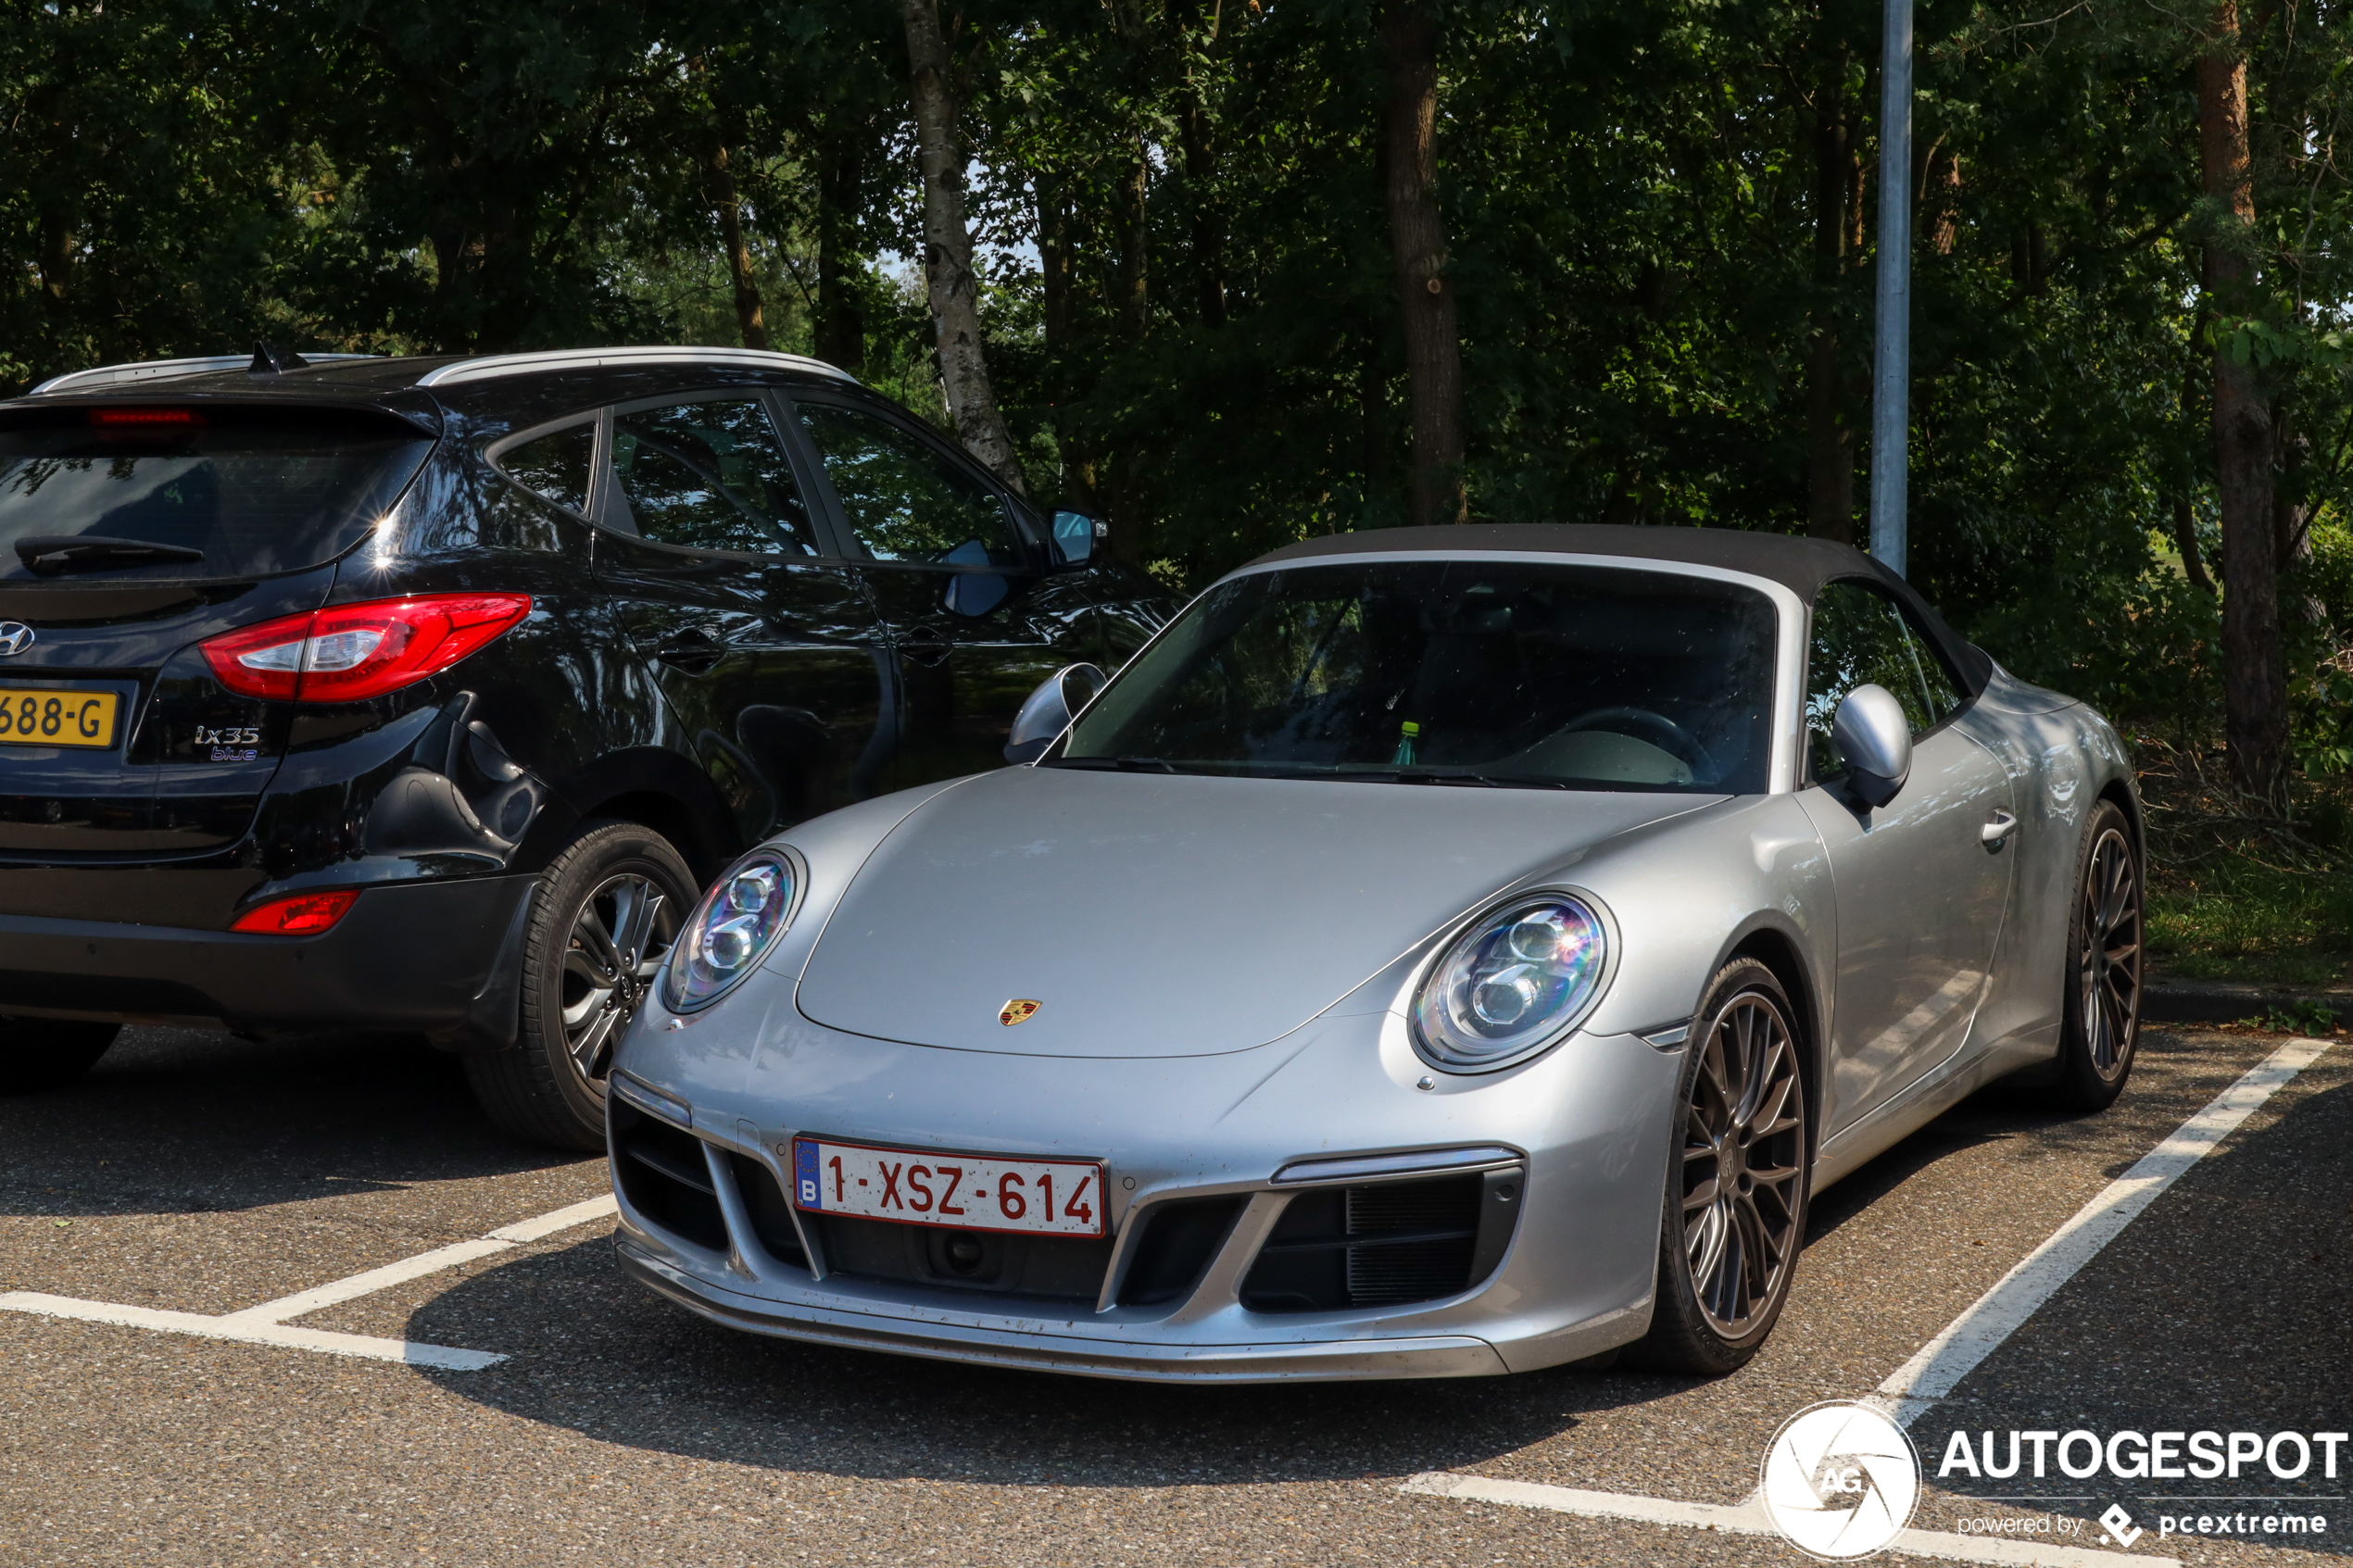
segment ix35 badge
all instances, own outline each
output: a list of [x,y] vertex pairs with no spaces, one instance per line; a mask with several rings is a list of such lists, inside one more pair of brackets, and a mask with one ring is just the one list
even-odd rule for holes
[[195,745],[199,747],[210,746],[209,760],[241,762],[258,760],[260,734],[258,727],[233,727],[212,728],[197,726],[195,735]]
[[35,633],[32,628],[23,623],[11,621],[0,622],[0,657],[18,655],[31,647],[35,640]]

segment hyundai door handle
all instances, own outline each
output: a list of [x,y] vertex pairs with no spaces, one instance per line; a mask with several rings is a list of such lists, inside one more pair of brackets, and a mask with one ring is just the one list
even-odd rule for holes
[[937,629],[930,626],[919,626],[910,630],[901,640],[900,648],[902,656],[926,668],[935,667],[944,660],[953,650],[953,643]]
[[716,639],[698,628],[687,628],[673,634],[657,646],[653,656],[660,661],[691,671],[707,669],[723,656],[724,649]]
[[1989,851],[1997,851],[2018,828],[2020,820],[2010,811],[1996,809],[1982,827],[1980,839]]

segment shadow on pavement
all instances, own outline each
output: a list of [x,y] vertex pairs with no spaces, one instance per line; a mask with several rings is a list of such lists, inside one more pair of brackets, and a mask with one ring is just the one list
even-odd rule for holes
[[484,1272],[425,1305],[406,1324],[410,1339],[513,1352],[518,1360],[480,1374],[425,1374],[454,1395],[611,1443],[711,1461],[865,1478],[1086,1486],[1205,1485],[1391,1476],[1484,1461],[1568,1432],[1585,1412],[1648,1401],[1692,1386],[1688,1379],[1564,1368],[1513,1378],[1239,1387],[1172,1386],[964,1365],[767,1339],[707,1323],[621,1276],[606,1238]]
[[[2353,1556],[2353,1440],[2339,1446],[2336,1477],[2326,1477],[2317,1446],[2306,1474],[2282,1479],[2259,1460],[2214,1478],[2066,1477],[2052,1461],[2036,1479],[2030,1457],[2010,1478],[1938,1474],[1956,1430],[1969,1433],[1982,1462],[1982,1432],[1994,1433],[1996,1462],[2007,1463],[2010,1430],[2258,1433],[2353,1431],[2353,1061],[2323,1060],[2276,1123],[2239,1134],[2200,1162],[1913,1428],[1931,1485],[1956,1494],[1944,1506],[1967,1513],[1970,1499],[2024,1499],[2006,1505],[2094,1519],[2118,1502],[2147,1531],[2134,1549],[2169,1551],[2154,1526],[2158,1514],[2300,1512],[2327,1518],[2326,1532],[2304,1537],[2255,1536],[2257,1544]],[[2294,1469],[2295,1447],[2282,1449],[2283,1467]]]
[[524,1148],[497,1133],[474,1107],[459,1061],[413,1036],[340,1033],[250,1043],[220,1032],[128,1028],[90,1075],[62,1091],[0,1098],[0,1213],[95,1214],[235,1210],[430,1180],[495,1175],[573,1162],[580,1158]]

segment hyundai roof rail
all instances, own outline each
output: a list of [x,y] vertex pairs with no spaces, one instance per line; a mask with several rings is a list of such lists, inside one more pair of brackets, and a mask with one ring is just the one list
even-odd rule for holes
[[[102,366],[53,377],[31,388],[26,395],[41,395],[147,381],[245,369],[253,362],[252,353],[177,358]],[[311,353],[301,356],[307,363],[371,359],[383,357],[364,354]]]
[[857,384],[854,377],[832,365],[810,357],[739,347],[645,345],[527,352],[466,359],[435,367],[418,379],[417,387],[431,387],[515,375],[588,368],[680,363],[720,364],[823,374]]

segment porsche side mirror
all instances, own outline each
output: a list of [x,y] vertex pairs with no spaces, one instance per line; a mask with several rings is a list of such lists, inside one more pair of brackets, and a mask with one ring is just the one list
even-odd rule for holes
[[1086,513],[1070,509],[1059,509],[1052,516],[1052,547],[1057,566],[1063,568],[1083,567],[1091,560],[1099,543],[1108,537],[1108,524]]
[[1907,777],[1912,757],[1908,722],[1897,697],[1879,684],[1865,684],[1853,689],[1842,701],[1833,719],[1832,738],[1847,765],[1848,789],[1865,803],[1875,808],[1885,804],[1900,791]]
[[1015,718],[1003,754],[1008,763],[1026,764],[1035,761],[1108,681],[1108,676],[1091,662],[1068,666],[1039,684],[1026,700]]

